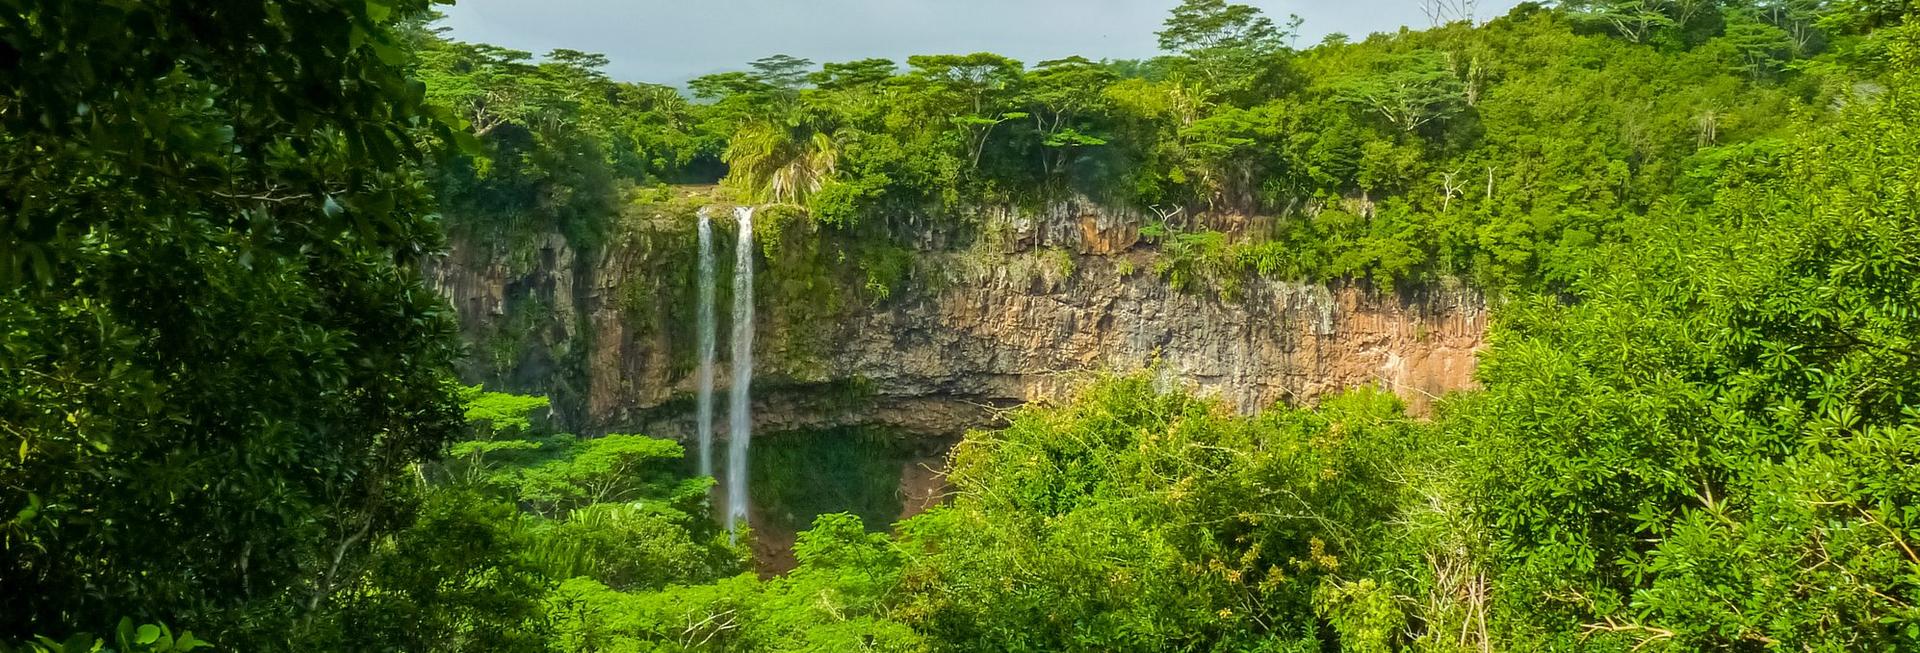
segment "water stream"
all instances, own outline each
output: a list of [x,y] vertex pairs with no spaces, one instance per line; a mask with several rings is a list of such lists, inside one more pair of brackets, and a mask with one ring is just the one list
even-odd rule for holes
[[699,475],[710,477],[714,475],[712,440],[713,436],[716,345],[715,266],[710,215],[707,208],[701,208],[698,213],[698,296],[697,319],[699,358],[696,429],[698,444]]
[[733,285],[734,297],[731,370],[727,491],[728,509],[726,522],[730,533],[737,532],[737,522],[746,521],[748,508],[748,451],[751,438],[750,391],[753,369],[754,305],[754,240],[752,222],[754,211],[753,207],[735,207],[738,235]]

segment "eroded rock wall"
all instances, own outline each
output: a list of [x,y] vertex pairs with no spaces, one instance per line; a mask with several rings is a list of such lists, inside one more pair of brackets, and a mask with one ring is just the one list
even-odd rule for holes
[[[1100,371],[1150,370],[1165,382],[1190,387],[1249,413],[1278,402],[1306,403],[1343,388],[1368,385],[1394,390],[1419,414],[1444,393],[1468,387],[1487,324],[1486,300],[1470,290],[1443,287],[1400,293],[1253,279],[1242,281],[1233,296],[1176,290],[1151,271],[1155,255],[1138,237],[1143,216],[1103,212],[1089,203],[1063,203],[1040,212],[997,211],[986,217],[999,245],[958,250],[942,244],[917,252],[914,282],[883,302],[843,305],[834,319],[793,318],[776,306],[762,306],[755,386],[757,432],[877,422],[934,435],[988,425],[1004,407],[1062,397]],[[576,252],[557,236],[539,243],[531,255],[504,263],[482,243],[455,241],[454,253],[433,270],[434,280],[456,307],[476,352],[467,375],[497,388],[552,394],[563,421],[585,433],[630,430],[677,438],[692,433],[692,222],[664,217],[644,227],[650,236],[624,239],[591,254]],[[721,364],[719,388],[730,383]]]

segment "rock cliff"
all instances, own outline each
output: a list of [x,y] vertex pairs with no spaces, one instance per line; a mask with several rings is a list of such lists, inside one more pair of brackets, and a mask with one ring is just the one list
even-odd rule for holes
[[[1485,300],[1458,287],[1384,293],[1353,285],[1324,286],[1258,279],[1243,280],[1229,298],[1216,292],[1175,290],[1151,270],[1156,255],[1140,238],[1141,216],[1105,211],[1082,201],[1031,212],[1000,210],[982,216],[995,244],[958,249],[935,238],[915,245],[912,276],[882,301],[863,300],[855,293],[795,295],[793,287],[824,282],[787,277],[771,257],[760,272],[761,321],[755,383],[756,433],[852,424],[884,424],[926,434],[947,434],[990,424],[1005,407],[1060,397],[1098,371],[1147,369],[1167,383],[1191,387],[1249,413],[1278,402],[1305,403],[1342,388],[1369,385],[1392,389],[1418,414],[1447,391],[1468,387],[1486,328]],[[456,239],[451,254],[431,271],[436,285],[451,299],[474,350],[467,375],[497,388],[550,394],[564,423],[583,432],[636,431],[679,438],[691,434],[693,236],[690,216],[664,213],[626,224],[624,236],[587,254],[550,235],[506,258],[485,243]],[[723,341],[719,388],[727,387]]]

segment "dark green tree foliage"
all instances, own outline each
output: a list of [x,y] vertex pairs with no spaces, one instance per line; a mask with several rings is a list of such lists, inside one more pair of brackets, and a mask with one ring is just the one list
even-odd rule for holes
[[1699,17],[1699,10],[1714,3],[1691,0],[1672,2],[1665,0],[1575,0],[1561,5],[1580,21],[1613,31],[1621,38],[1633,43],[1644,43],[1663,30],[1682,28],[1694,18]]
[[417,518],[402,529],[373,537],[370,557],[322,607],[305,640],[318,650],[493,651],[549,651],[570,637],[577,601],[566,588],[588,585],[610,594],[659,591],[671,584],[707,583],[740,572],[742,551],[732,547],[708,508],[712,479],[683,477],[678,443],[628,434],[585,439],[544,427],[545,399],[483,392],[475,386],[464,393],[476,438],[455,443],[444,460],[427,466],[409,489],[422,497]]
[[1447,55],[1431,50],[1420,50],[1379,57],[1346,79],[1337,82],[1336,100],[1362,106],[1371,115],[1402,131],[1413,132],[1428,124],[1445,120],[1467,109],[1465,88]]
[[749,64],[758,78],[775,88],[791,90],[799,88],[809,77],[814,64],[811,60],[784,55],[773,55],[755,61]]
[[[1229,294],[1248,275],[1324,280],[1361,277],[1383,285],[1463,276],[1480,287],[1559,289],[1580,274],[1583,247],[1630,238],[1617,227],[1667,197],[1692,156],[1778,134],[1795,111],[1815,111],[1844,96],[1851,72],[1885,65],[1884,45],[1871,31],[1892,23],[1905,4],[1677,0],[1525,4],[1482,27],[1462,22],[1430,30],[1335,39],[1301,52],[1290,47],[1298,23],[1279,24],[1253,7],[1216,0],[1192,0],[1176,7],[1159,35],[1167,55],[1149,61],[1095,62],[1073,57],[1029,66],[988,52],[823,64],[781,54],[689,84],[703,104],[688,104],[666,89],[607,81],[593,56],[559,51],[536,65],[527,54],[424,38],[422,61],[430,96],[463,109],[495,154],[448,165],[438,177],[455,225],[491,225],[526,239],[558,231],[578,245],[603,242],[631,184],[724,179],[738,200],[798,206],[836,240],[899,244],[936,231],[946,243],[979,237],[981,206],[1037,205],[1074,196],[1157,213],[1168,223],[1150,243],[1165,250],[1164,270],[1200,270],[1179,285]],[[1227,216],[1256,217],[1212,248],[1177,248],[1180,234],[1238,221]]]
[[1287,41],[1296,34],[1301,23],[1298,17],[1293,17],[1285,28],[1278,26],[1258,8],[1219,0],[1184,0],[1171,14],[1158,34],[1160,49],[1180,56],[1171,66],[1176,73],[1191,76],[1207,94],[1227,95],[1250,90],[1252,85],[1258,84],[1288,47]]
[[302,641],[288,650],[310,647],[317,650],[485,651],[544,651],[549,637],[541,599],[549,583],[533,558],[525,553],[536,543],[513,504],[461,488],[431,490],[410,527],[378,540],[373,557],[353,582],[329,601],[321,623],[305,630]]
[[[1792,113],[1833,101],[1850,73],[1832,64],[1845,57],[1880,66],[1876,40],[1859,38],[1851,10],[1789,2],[1585,3],[1552,10],[1528,3],[1482,27],[1459,24],[1329,43],[1296,53],[1286,43],[1293,31],[1248,6],[1197,0],[1178,6],[1160,36],[1168,55],[1148,62],[1097,63],[1074,57],[1027,66],[990,54],[913,56],[903,72],[885,60],[827,64],[798,83],[804,60],[771,57],[753,69],[695,80],[695,92],[711,100],[700,129],[728,140],[728,181],[748,200],[797,204],[839,236],[879,241],[930,230],[967,235],[981,205],[1032,205],[1074,196],[1155,211],[1169,222],[1154,241],[1165,250],[1167,270],[1205,270],[1184,285],[1230,291],[1246,274],[1316,279],[1367,278],[1382,284],[1463,276],[1485,287],[1559,288],[1579,274],[1581,248],[1629,237],[1616,227],[1668,195],[1690,157],[1776,133]],[[1223,215],[1265,216],[1211,248],[1175,252],[1178,235],[1220,222]]]
[[423,104],[423,88],[405,76],[406,46],[391,26],[426,9],[421,1],[101,3],[9,1],[0,17],[0,323],[0,431],[10,454],[0,459],[0,500],[8,517],[0,529],[0,640],[108,628],[123,616],[186,625],[232,648],[267,646],[337,586],[342,570],[364,555],[365,534],[388,530],[406,502],[395,486],[407,465],[435,452],[460,424],[448,373],[456,348],[441,299],[420,284],[419,264],[441,241],[419,173],[419,143],[450,135],[453,117]]
[[927,651],[936,643],[888,616],[900,582],[901,554],[885,535],[868,533],[854,516],[824,514],[810,531],[801,534],[794,548],[801,566],[786,576],[764,581],[745,575],[703,585],[678,586],[651,593],[620,593],[588,579],[574,579],[562,584],[553,594],[558,650],[643,651],[752,650],[809,651]]
[[1315,615],[1316,587],[1341,587],[1342,575],[1365,573],[1363,553],[1375,529],[1400,518],[1392,479],[1408,475],[1415,461],[1403,457],[1412,432],[1394,400],[1380,392],[1331,400],[1319,412],[1275,410],[1257,421],[1231,417],[1218,405],[1177,394],[1157,394],[1145,376],[1105,382],[1066,409],[1025,412],[1007,430],[969,438],[954,455],[955,502],[904,524],[900,544],[908,554],[902,587],[909,593],[897,615],[951,650],[1262,650],[1338,640]]
[[1920,42],[1910,27],[1892,51],[1895,74],[1886,95],[1793,143],[1747,149],[1728,162],[1704,217],[1660,216],[1649,248],[1602,252],[1620,263],[1578,287],[1576,305],[1534,300],[1515,308],[1484,374],[1490,392],[1469,402],[1457,423],[1485,456],[1480,492],[1492,518],[1508,591],[1504,610],[1531,623],[1526,635],[1571,638],[1577,623],[1599,623],[1630,643],[1665,642],[1690,650],[1764,645],[1811,650],[1898,650],[1920,645],[1915,599],[1920,596],[1915,474],[1920,417],[1912,408],[1920,377],[1913,340],[1920,301],[1915,161],[1920,142]]
[[[1879,36],[1888,72],[1834,114],[1794,118],[1796,137],[1696,146],[1645,214],[1620,216],[1609,227],[1632,238],[1567,248],[1567,293],[1518,299],[1502,311],[1482,377],[1486,390],[1449,401],[1437,423],[1410,422],[1383,394],[1341,396],[1311,410],[1275,409],[1257,419],[1232,417],[1208,402],[1155,390],[1147,378],[1110,379],[1064,407],[1023,411],[1006,431],[972,434],[953,458],[954,503],[900,524],[891,542],[861,533],[844,518],[823,518],[808,536],[800,570],[771,584],[736,581],[653,594],[619,594],[580,584],[563,589],[581,615],[564,628],[579,640],[684,648],[797,650],[850,640],[880,650],[1822,650],[1902,650],[1920,646],[1920,556],[1915,556],[1920,420],[1914,409],[1920,234],[1914,224],[1920,155],[1920,33],[1901,27]],[[1527,103],[1482,95],[1477,102],[1525,120]],[[1622,89],[1567,70],[1559,89]],[[1224,246],[1205,238],[1178,238],[1197,250]],[[1702,58],[1701,70],[1723,70],[1724,59]],[[1663,57],[1616,62],[1629,71]],[[1389,151],[1364,165],[1397,165]],[[1222,126],[1224,145],[1244,127]]]
[[469,123],[480,144],[476,153],[451,158],[432,168],[434,190],[448,216],[448,228],[466,242],[505,242],[497,253],[508,258],[526,259],[534,240],[556,232],[578,247],[593,248],[612,236],[613,220],[632,185],[707,180],[725,143],[704,134],[695,107],[673,89],[664,86],[613,82],[601,70],[607,63],[604,56],[563,49],[553,51],[536,63],[530,53],[445,40],[416,29],[414,71],[425,84],[429,100],[450,107]]
[[1071,58],[1042,62],[1028,75],[1028,98],[1035,131],[1044,136],[1040,154],[1043,173],[1049,177],[1068,176],[1081,148],[1095,147],[1109,144],[1099,121],[1109,107],[1102,93],[1116,78],[1113,72],[1096,63],[1080,57]]
[[[1166,25],[1168,57],[1146,62],[1016,62],[988,53],[825,64],[778,56],[692,85],[711,105],[691,105],[667,89],[609,81],[601,56],[559,49],[542,58],[393,27],[427,8],[402,2],[129,5],[16,2],[0,15],[0,258],[0,436],[19,439],[0,460],[1,639],[38,651],[198,649],[185,625],[234,650],[585,651],[782,650],[1636,651],[1920,649],[1920,221],[1920,33],[1909,2],[1597,1],[1523,7],[1483,27],[1460,24],[1288,51],[1284,29],[1246,6],[1191,0]],[[965,206],[1086,194],[1156,209],[1163,220],[1145,229],[1171,282],[1232,293],[1239,274],[1413,280],[1461,274],[1507,290],[1476,391],[1446,401],[1435,421],[1412,421],[1386,393],[1365,390],[1249,418],[1138,376],[1104,380],[1062,407],[1021,409],[1008,429],[971,434],[953,456],[953,502],[879,533],[850,514],[821,515],[798,539],[793,573],[759,580],[709,513],[710,479],[686,478],[679,444],[631,434],[582,439],[547,427],[544,401],[450,386],[450,329],[417,266],[438,243],[428,185],[469,234],[561,234],[592,246],[632,186],[719,172],[723,161],[735,191],[766,202],[766,254],[785,271],[856,261],[877,297],[908,273],[901,249],[833,249],[822,233],[872,241],[966,230]],[[1202,213],[1270,216],[1252,235],[1201,230]],[[468,141],[466,153],[427,165],[416,150],[437,137]],[[782,274],[779,293],[819,298],[818,278]],[[472,437],[447,446],[459,426],[463,398]]]

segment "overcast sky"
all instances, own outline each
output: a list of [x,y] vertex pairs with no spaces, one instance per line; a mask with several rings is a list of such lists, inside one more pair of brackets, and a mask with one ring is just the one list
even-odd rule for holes
[[[542,53],[558,47],[602,53],[611,58],[610,74],[619,80],[676,83],[707,73],[743,68],[745,62],[772,54],[788,54],[823,62],[880,56],[900,60],[911,54],[995,52],[1031,63],[1076,54],[1095,59],[1149,57],[1156,52],[1155,32],[1177,0],[464,0],[444,10],[454,38]],[[1306,19],[1298,45],[1311,45],[1330,32],[1343,32],[1358,38],[1372,32],[1397,30],[1401,25],[1425,27],[1427,20],[1414,0],[1239,0],[1262,8],[1279,23],[1290,13]],[[1481,0],[1477,13],[1482,21],[1503,13],[1518,0]]]

